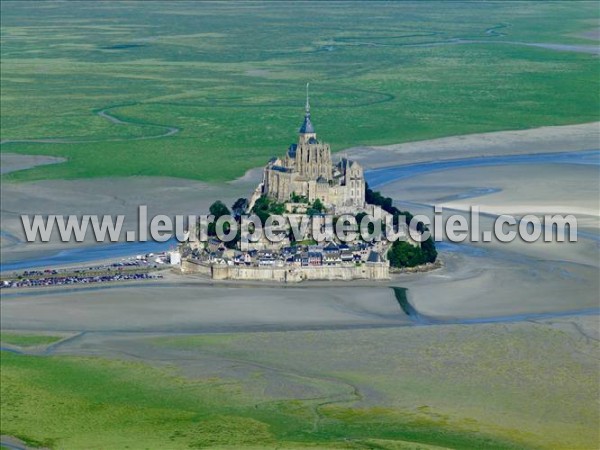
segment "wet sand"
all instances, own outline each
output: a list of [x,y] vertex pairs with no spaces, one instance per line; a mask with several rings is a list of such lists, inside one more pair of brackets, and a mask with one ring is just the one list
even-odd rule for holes
[[192,283],[182,278],[176,283],[125,284],[81,289],[56,289],[29,291],[22,290],[3,293],[2,303],[2,329],[70,331],[194,333],[314,329],[330,329],[410,325],[410,320],[402,311],[391,289],[384,288],[348,287],[288,287],[284,289],[273,287],[237,287],[225,285],[212,286],[207,282]]
[[529,130],[507,131],[448,137],[438,139],[385,146],[361,147],[352,148],[342,152],[352,159],[359,161],[365,168],[369,169],[404,164],[410,164],[419,162],[487,156],[514,155],[587,150],[598,148],[600,141],[600,122],[554,127],[543,127]]
[[50,164],[57,164],[65,161],[64,158],[55,157],[40,155],[24,155],[12,153],[0,153],[0,174],[7,174],[11,172],[32,168],[38,166]]
[[25,236],[20,218],[20,214],[36,214],[81,215],[85,214],[108,215],[124,215],[122,239],[129,230],[138,231],[138,205],[146,205],[149,219],[158,214],[164,214],[173,217],[179,213],[184,216],[206,214],[211,203],[218,199],[230,205],[238,198],[248,196],[258,181],[255,171],[250,171],[247,175],[238,180],[218,186],[200,182],[171,178],[134,177],[128,178],[59,181],[55,180],[29,183],[3,183],[1,197],[2,204],[1,229],[12,238],[11,242],[3,240],[2,253],[3,262],[27,259],[37,259],[64,249],[97,245],[92,239],[91,233],[87,233],[85,243],[61,242],[56,231],[48,243],[39,242],[25,243]]
[[[479,205],[481,212],[493,214],[574,214],[581,220],[585,220],[588,228],[597,228],[600,211],[598,204],[598,194],[600,190],[600,169],[598,165],[536,164],[532,166],[502,166],[452,170],[421,176],[419,182],[424,184],[431,191],[437,189],[443,194],[427,200],[447,208],[460,209],[467,209],[474,204]],[[492,188],[495,192],[462,200],[450,198],[453,192],[465,191]],[[414,196],[426,194],[416,193],[411,196],[413,201],[417,201]]]
[[[481,208],[479,243],[440,244],[441,255],[447,265],[441,270],[416,276],[403,276],[399,281],[402,286],[407,287],[413,304],[421,313],[443,318],[512,317],[518,318],[523,314],[566,311],[599,310],[600,288],[597,275],[600,269],[599,216],[598,194],[600,190],[600,173],[597,165],[571,164],[529,164],[521,165],[478,167],[447,170],[402,180],[382,186],[382,193],[393,198],[401,208],[433,217],[433,205],[443,206],[443,219],[457,213],[470,220],[469,209],[473,205]],[[491,242],[481,242],[481,234],[487,231],[493,236],[494,222],[498,214],[512,214],[518,217],[526,213],[535,215],[552,214],[572,214],[577,218],[580,232],[577,242],[542,242],[527,243],[520,239],[505,244],[493,238]]]

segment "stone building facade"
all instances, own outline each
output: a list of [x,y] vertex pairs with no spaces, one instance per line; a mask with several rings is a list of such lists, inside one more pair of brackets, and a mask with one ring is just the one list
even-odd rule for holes
[[257,191],[258,195],[265,195],[279,202],[288,202],[292,199],[293,195],[306,197],[311,203],[318,199],[329,209],[339,213],[344,212],[352,212],[365,207],[365,184],[363,168],[356,162],[343,158],[337,163],[333,163],[329,144],[319,141],[311,120],[310,107],[307,95],[306,110],[304,120],[299,132],[298,144],[291,144],[283,158],[272,158],[264,169],[263,180]]

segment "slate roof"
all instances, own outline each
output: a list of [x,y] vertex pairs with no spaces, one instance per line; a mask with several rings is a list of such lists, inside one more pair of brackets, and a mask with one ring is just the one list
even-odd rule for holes
[[304,121],[301,127],[300,128],[299,132],[303,134],[310,133],[315,133],[315,132],[314,128],[310,119],[310,112],[305,115]]
[[374,251],[371,251],[368,257],[367,261],[369,262],[373,262],[378,263],[376,262],[381,262],[381,256],[378,252]]
[[333,242],[328,243],[323,249],[326,252],[334,252],[339,251],[339,249],[337,245]]

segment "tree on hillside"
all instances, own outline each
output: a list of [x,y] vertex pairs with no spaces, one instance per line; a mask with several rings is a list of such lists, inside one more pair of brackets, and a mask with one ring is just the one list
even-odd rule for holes
[[307,210],[307,215],[311,216],[323,213],[325,211],[325,207],[321,201],[321,200],[317,198],[313,203],[311,207]]
[[423,253],[420,248],[416,247],[405,241],[395,241],[388,252],[388,258],[392,267],[412,267],[426,263]]
[[[209,213],[215,217],[214,221],[208,224],[207,232],[209,236],[216,236],[216,222],[219,218],[223,216],[230,215],[230,211],[224,203],[220,201],[215,201],[209,208]],[[229,223],[225,223],[223,228],[226,233],[229,229],[230,225]]]
[[229,210],[225,204],[219,200],[217,201],[216,201],[209,207],[209,211],[211,215],[215,216],[215,221],[222,216],[231,214]]
[[245,211],[248,206],[248,200],[245,198],[238,198],[232,206],[232,210],[234,217],[239,218]]
[[262,196],[256,200],[252,209],[252,212],[257,215],[260,219],[263,225],[270,215],[280,215],[284,214],[285,210],[285,205],[272,200],[265,196]]
[[291,201],[295,203],[308,203],[308,198],[305,196],[296,194],[295,192],[292,192],[291,197]]
[[421,243],[421,250],[424,256],[425,262],[432,263],[436,261],[437,257],[437,252],[433,238],[430,236],[428,239]]
[[269,201],[267,197],[263,196],[259,197],[254,204],[252,211],[258,216],[263,226],[267,219],[270,215],[269,210]]

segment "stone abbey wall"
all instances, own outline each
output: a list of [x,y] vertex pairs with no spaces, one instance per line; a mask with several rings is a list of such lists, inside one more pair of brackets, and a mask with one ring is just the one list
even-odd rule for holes
[[355,280],[359,279],[380,280],[389,280],[389,262],[371,263],[364,263],[358,266],[318,266],[298,267],[294,266],[276,267],[233,266],[203,263],[186,260],[182,262],[181,270],[185,273],[200,273],[211,277],[216,280],[240,280],[263,281],[292,282],[300,282],[306,280]]

